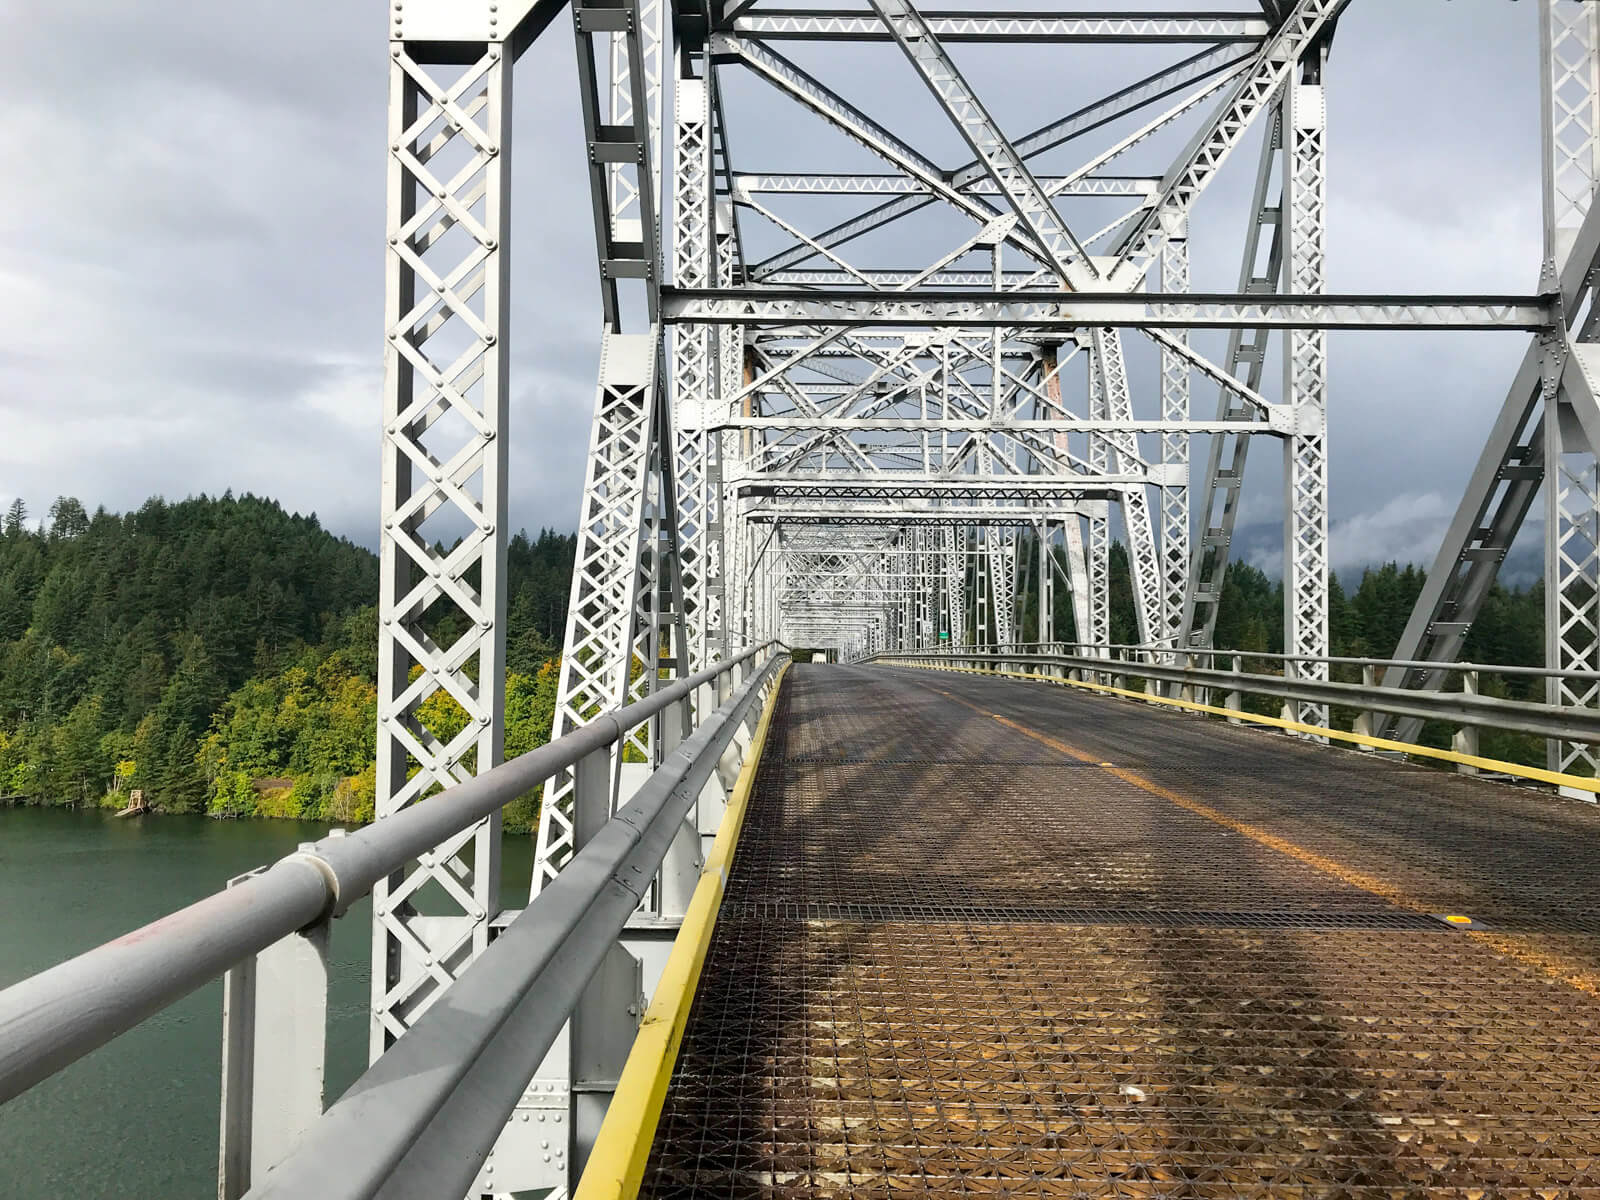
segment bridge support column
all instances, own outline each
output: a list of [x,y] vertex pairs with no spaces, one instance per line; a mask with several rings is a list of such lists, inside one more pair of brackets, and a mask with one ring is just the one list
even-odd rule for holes
[[944,586],[949,647],[954,650],[966,644],[966,528],[948,527],[943,532]]
[[[704,409],[717,395],[711,336],[693,326],[679,332],[673,345],[677,406],[686,419],[683,437],[676,434],[659,316],[662,81],[664,10],[660,0],[628,0],[613,6],[575,0],[572,5],[604,328],[553,734],[558,738],[611,709],[644,697],[687,668],[691,656],[711,657],[713,621],[726,616],[713,597],[726,566],[707,544],[722,498]],[[671,847],[662,871],[535,1077],[479,1181],[485,1191],[564,1190],[577,1178],[642,1012],[642,996],[658,974],[700,861],[699,830],[688,821]],[[548,783],[541,808],[532,889],[538,895],[690,729],[685,705],[674,708],[629,733],[612,752],[592,754],[577,770]],[[691,71],[676,92],[678,270],[711,281],[713,222],[708,176],[711,140],[709,82]],[[679,467],[685,471],[688,513],[679,513]],[[683,530],[689,539],[687,596],[683,569]],[[561,1138],[548,1137],[539,1127],[560,1126]]]
[[[323,1114],[326,1050],[329,921],[325,919],[308,929],[284,938],[227,972],[224,978],[221,1121],[219,1141],[219,1200],[237,1200],[287,1156]],[[230,888],[263,872],[259,870],[229,881]]]
[[[1285,394],[1293,424],[1284,444],[1285,534],[1285,649],[1288,654],[1314,658],[1328,655],[1328,473],[1326,395],[1327,371],[1326,334],[1319,330],[1291,330],[1286,333]],[[1304,295],[1323,292],[1326,202],[1325,131],[1326,118],[1322,79],[1327,47],[1321,43],[1310,48],[1286,86],[1283,125],[1283,213],[1289,293]],[[1300,702],[1292,707],[1298,722],[1324,726],[1328,723],[1327,706]],[[1301,679],[1327,679],[1326,663],[1302,662],[1295,665]]]
[[[1079,637],[1094,646],[1106,647],[1111,641],[1110,598],[1110,562],[1109,501],[1099,500],[1085,503],[1088,532],[1086,548],[1088,595],[1088,629]],[[1104,649],[1092,652],[1104,654]]]
[[[1376,736],[1378,727],[1376,716],[1371,710],[1364,710],[1357,713],[1353,723],[1353,732],[1359,735],[1369,737]],[[1362,686],[1369,688],[1378,686],[1377,668],[1373,666],[1362,666]],[[1357,745],[1357,749],[1364,752],[1372,752],[1372,747]]]
[[[1181,637],[1190,563],[1190,517],[1189,494],[1190,436],[1177,430],[1190,416],[1190,363],[1182,355],[1164,345],[1160,354],[1162,418],[1170,427],[1160,437],[1160,455],[1163,472],[1159,494],[1161,523],[1160,562],[1161,621],[1159,635],[1151,639],[1176,649]],[[1168,293],[1188,292],[1190,285],[1186,214],[1179,213],[1168,219],[1168,234],[1161,251],[1161,288]],[[1187,335],[1179,329],[1171,334],[1180,344],[1187,345]]]
[[1035,640],[1042,645],[1055,641],[1054,616],[1055,590],[1055,557],[1054,546],[1055,522],[1046,520],[1039,523],[1036,527],[1038,542],[1038,584],[1036,632]]
[[[482,20],[403,12],[396,4],[390,43],[384,401],[382,448],[376,816],[381,822],[429,792],[496,765],[502,758],[505,589],[511,60],[507,44]],[[499,901],[499,815],[450,839],[411,870],[375,886],[370,1053],[376,1059],[486,947]],[[505,36],[517,22],[508,4]]]
[[[1134,642],[1144,644],[1160,636],[1163,627],[1160,570],[1146,489],[1142,486],[1124,486],[1119,492],[1135,611]],[[1132,421],[1133,409],[1121,337],[1119,330],[1098,328],[1092,331],[1092,370],[1098,382],[1097,392],[1106,420]],[[1100,438],[1101,453],[1111,470],[1135,471],[1141,466],[1135,434],[1125,433]]]
[[[687,670],[701,670],[722,647],[715,645],[713,611],[712,574],[720,574],[716,564],[721,555],[713,539],[720,534],[721,477],[713,466],[720,458],[721,433],[706,430],[720,387],[715,350],[717,334],[710,325],[678,325],[672,335],[672,386],[679,515],[679,531],[687,641]],[[685,46],[676,56],[674,131],[673,260],[675,285],[682,287],[709,287],[714,280],[715,214],[711,184],[712,134],[709,64],[702,48]]]

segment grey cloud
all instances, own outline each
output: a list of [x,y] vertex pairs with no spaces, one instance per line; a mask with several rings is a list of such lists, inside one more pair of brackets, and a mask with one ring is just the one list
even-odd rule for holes
[[[0,120],[0,155],[22,167],[0,221],[0,423],[0,497],[22,494],[39,510],[59,491],[122,508],[149,494],[250,488],[320,512],[331,529],[371,542],[377,494],[386,46],[379,7],[294,1],[270,6],[68,0],[20,9],[8,19],[7,76],[14,101]],[[1538,131],[1534,4],[1355,2],[1342,21],[1330,71],[1330,286],[1340,288],[1525,290],[1536,276]],[[559,22],[518,64],[515,106],[511,488],[513,522],[572,527],[593,399],[599,309],[570,36]],[[1517,338],[1350,334],[1332,339],[1334,525],[1380,540],[1439,522],[1403,499],[1432,495],[1451,505],[1522,348]],[[1075,49],[1011,55],[960,46],[953,52],[1008,128],[1021,133],[1180,53],[1146,48],[1096,57]],[[948,166],[970,157],[920,85],[885,47],[793,54]],[[877,169],[876,160],[732,67],[725,71],[736,160],[774,170],[838,148],[834,169]],[[1255,152],[1251,138],[1199,206],[1193,232],[1196,288],[1232,288]],[[861,244],[867,261],[918,255],[967,231],[963,221],[930,214],[926,222]],[[1281,503],[1277,446],[1263,443],[1252,454],[1246,508],[1274,522]],[[1129,157],[1158,170],[1185,132]],[[1091,134],[1070,153],[1100,149],[1134,126],[1129,122]],[[1130,351],[1135,380],[1150,381],[1154,355],[1141,345]],[[1196,381],[1195,413],[1211,413],[1216,391]],[[777,244],[746,214],[752,245]]]

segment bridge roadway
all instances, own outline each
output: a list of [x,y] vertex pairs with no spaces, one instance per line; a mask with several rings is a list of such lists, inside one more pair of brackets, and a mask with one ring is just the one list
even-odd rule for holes
[[[983,1195],[1028,1197],[1600,1196],[1600,811],[1579,802],[1051,686],[920,670],[798,665],[786,682],[640,1194],[652,1197]],[[1472,916],[1466,929],[1429,914]]]

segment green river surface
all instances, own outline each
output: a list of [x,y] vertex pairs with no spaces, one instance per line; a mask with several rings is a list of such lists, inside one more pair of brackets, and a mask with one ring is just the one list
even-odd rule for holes
[[[156,1200],[210,1200],[215,1197],[220,1085],[221,983],[214,981],[0,1109],[0,1198],[7,1200],[120,1197]],[[116,820],[109,813],[17,808],[0,810],[0,989],[219,890],[229,879],[273,860],[324,834],[325,825],[282,821],[218,821],[200,817],[154,816]],[[370,905],[362,901],[334,925],[330,951],[328,1094],[331,1103],[365,1066],[370,942]],[[527,837],[508,838],[503,895],[507,904],[525,903],[531,859]]]

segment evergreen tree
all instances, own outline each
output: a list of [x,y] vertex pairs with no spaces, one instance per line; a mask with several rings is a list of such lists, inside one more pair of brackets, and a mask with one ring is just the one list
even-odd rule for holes
[[4,521],[3,533],[8,538],[16,538],[25,532],[25,524],[28,514],[27,506],[21,497],[16,497],[7,509]]
[[[169,503],[156,497],[131,514],[88,513],[71,496],[56,500],[42,529],[28,530],[24,503],[11,504],[0,545],[0,795],[19,795],[38,803],[98,803],[113,778],[119,795],[136,786],[161,810],[193,810],[213,803],[220,811],[371,819],[377,663],[376,560],[367,550],[327,534],[315,517],[289,514],[271,500],[228,494]],[[519,532],[508,556],[507,693],[543,677],[563,634],[576,538],[543,529],[536,538]],[[518,727],[519,745],[548,736],[549,713],[540,732]],[[440,606],[439,632],[455,628]],[[448,704],[435,716],[449,722]]]
[[58,754],[50,798],[56,803],[75,804],[83,803],[98,794],[111,772],[102,752],[102,703],[99,695],[88,695],[76,704],[57,733]]
[[89,528],[89,517],[80,501],[73,497],[59,497],[52,505],[48,513],[49,535],[52,539],[66,539],[79,536]]

